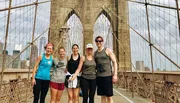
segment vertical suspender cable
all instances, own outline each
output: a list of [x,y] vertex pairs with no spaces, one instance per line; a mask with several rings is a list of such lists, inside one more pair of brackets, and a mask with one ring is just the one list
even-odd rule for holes
[[[153,89],[153,93],[155,97],[155,83],[154,70],[153,59],[152,46],[153,45],[151,41],[150,27],[149,20],[148,7],[147,3],[148,5],[147,0],[145,0],[145,3],[146,15],[147,20],[146,18],[147,21],[148,33],[149,42],[150,52],[151,66],[153,78],[152,82],[153,80],[153,86],[154,88]],[[154,99],[154,98],[153,97],[153,99]]]
[[28,81],[30,77],[30,70],[32,67],[31,66],[32,62],[31,58],[32,60],[32,55],[33,47],[32,46],[34,45],[33,40],[34,42],[34,37],[36,26],[37,10],[38,8],[38,0],[36,0],[35,5],[35,10],[34,19],[33,26],[32,39],[30,53],[30,63],[28,77]]
[[1,89],[3,81],[3,77],[5,68],[6,60],[6,56],[7,42],[9,32],[10,18],[11,8],[12,0],[9,0],[9,6],[8,15],[7,22],[6,27],[7,25],[6,30],[5,43],[4,42],[5,45],[3,51],[3,57],[2,66],[1,75],[0,88]]

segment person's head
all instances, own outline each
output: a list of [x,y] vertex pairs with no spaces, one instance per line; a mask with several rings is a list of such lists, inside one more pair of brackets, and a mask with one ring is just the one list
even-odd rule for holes
[[53,50],[53,46],[54,47],[52,43],[48,43],[48,45],[47,43],[45,47],[44,47],[46,51],[46,54],[50,54],[48,55],[52,54]]
[[86,54],[92,54],[93,52],[93,45],[89,43],[89,44],[86,45]]
[[64,47],[60,47],[59,50],[59,55],[62,59],[65,55],[65,48]]
[[96,44],[98,48],[102,47],[103,41],[104,41],[102,37],[101,36],[97,36],[95,39]]
[[78,54],[79,46],[77,44],[73,44],[72,46],[72,50],[73,54]]

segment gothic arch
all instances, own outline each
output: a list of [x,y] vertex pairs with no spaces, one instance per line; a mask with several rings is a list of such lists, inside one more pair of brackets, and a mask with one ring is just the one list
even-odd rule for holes
[[82,24],[82,21],[78,13],[79,12],[76,12],[73,8],[73,11],[72,9],[66,17],[64,23],[65,24],[74,13],[77,17],[78,17]]
[[102,13],[103,14],[106,16],[110,23],[113,30],[113,23],[112,18],[106,10],[102,9],[100,13],[99,12],[95,19],[93,24],[95,24],[96,21]]

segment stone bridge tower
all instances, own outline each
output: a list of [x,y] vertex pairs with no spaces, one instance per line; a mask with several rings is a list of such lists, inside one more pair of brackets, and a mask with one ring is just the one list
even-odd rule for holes
[[65,26],[68,19],[69,19],[71,15],[76,14],[79,18],[81,22],[83,27],[84,45],[94,42],[93,37],[93,30],[94,24],[99,15],[103,13],[108,18],[111,23],[114,35],[116,35],[119,40],[119,44],[114,37],[113,43],[114,51],[116,55],[119,65],[119,70],[129,69],[131,68],[130,61],[131,63],[130,54],[130,38],[129,29],[126,23],[128,23],[128,11],[127,4],[126,0],[52,0],[51,5],[51,21],[50,19],[51,24],[52,24],[57,21],[59,22],[57,23],[50,28],[49,37],[49,42],[53,43],[56,46],[61,38],[63,34],[61,29],[64,24]]

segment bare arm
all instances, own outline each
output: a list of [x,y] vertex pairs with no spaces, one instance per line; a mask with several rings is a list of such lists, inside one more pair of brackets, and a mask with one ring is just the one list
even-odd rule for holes
[[72,80],[74,80],[77,76],[81,70],[85,59],[84,55],[83,57],[81,57],[78,67],[75,73],[71,79]]
[[42,56],[39,56],[37,59],[36,63],[35,63],[32,75],[32,85],[36,84],[35,77],[36,72],[39,64],[42,58]]
[[66,57],[67,61],[66,69],[64,71],[66,74],[68,71],[68,62],[70,59],[68,56]]
[[107,56],[108,54],[111,59],[113,64],[114,71],[113,76],[113,82],[115,83],[117,80],[117,63],[116,58],[113,52],[108,48],[106,50]]

